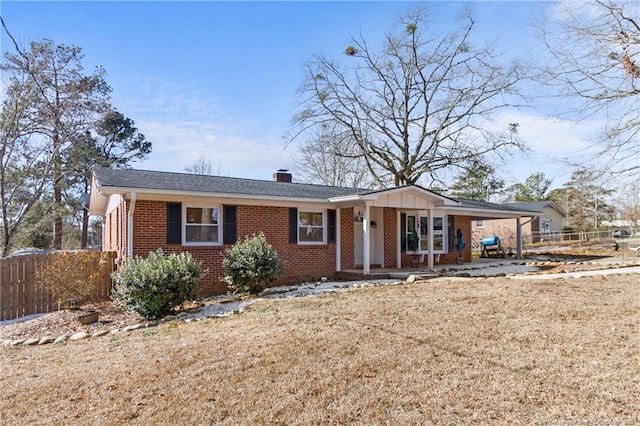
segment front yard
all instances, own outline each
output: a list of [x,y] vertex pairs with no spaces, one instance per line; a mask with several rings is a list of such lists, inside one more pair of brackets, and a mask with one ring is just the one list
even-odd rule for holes
[[485,424],[637,424],[640,420],[640,292],[638,275],[551,280],[511,280],[504,278],[461,280],[441,279],[396,286],[368,288],[345,293],[257,302],[241,315],[192,323],[173,323],[155,328],[58,345],[0,348],[0,424],[300,424]]

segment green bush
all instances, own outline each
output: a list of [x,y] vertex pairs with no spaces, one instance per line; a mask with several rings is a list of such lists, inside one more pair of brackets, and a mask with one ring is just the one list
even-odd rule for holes
[[223,260],[224,280],[232,292],[236,294],[255,294],[263,290],[281,274],[284,270],[283,262],[279,259],[276,251],[266,240],[265,235],[261,233],[250,237],[246,237],[227,250]]
[[118,304],[132,310],[149,319],[156,318],[169,313],[176,307],[180,306],[185,302],[194,299],[197,293],[197,282],[201,280],[208,271],[202,268],[201,263],[193,259],[190,253],[186,252],[176,254],[164,255],[163,250],[159,249],[155,252],[150,252],[147,258],[136,257],[127,261],[126,265],[113,274],[115,285],[113,297]]

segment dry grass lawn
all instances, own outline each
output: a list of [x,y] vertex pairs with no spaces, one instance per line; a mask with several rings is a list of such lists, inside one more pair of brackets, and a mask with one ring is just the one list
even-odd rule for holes
[[575,279],[518,281],[499,278],[469,280],[438,280],[295,299],[258,302],[241,315],[189,324],[181,323],[54,346],[0,348],[0,424],[252,424],[640,424],[640,287],[638,275]]

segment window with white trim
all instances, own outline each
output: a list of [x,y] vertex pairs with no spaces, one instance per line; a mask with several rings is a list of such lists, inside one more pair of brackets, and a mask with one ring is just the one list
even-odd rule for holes
[[[410,253],[428,253],[429,235],[429,221],[428,216],[422,216],[406,215],[406,251]],[[433,242],[434,253],[446,253],[447,240],[445,238],[445,229],[446,217],[438,216],[433,216]]]
[[302,211],[298,210],[298,244],[325,244],[325,213],[321,211]]
[[433,238],[434,242],[433,244],[434,252],[444,252],[445,246],[445,242],[444,235],[445,237],[444,227],[444,217],[433,217]]
[[406,251],[409,252],[417,252],[418,250],[419,239],[418,232],[418,227],[416,223],[416,216],[410,215],[406,215],[406,230],[407,234],[406,243],[407,244]]
[[477,220],[476,223],[476,228],[484,228],[484,220]]
[[183,210],[184,236],[183,244],[188,245],[217,245],[221,244],[220,219],[220,210],[218,207],[204,206],[192,206],[186,205]]
[[547,219],[543,220],[541,220],[540,227],[540,232],[545,233],[551,232],[550,231],[550,225],[551,221]]

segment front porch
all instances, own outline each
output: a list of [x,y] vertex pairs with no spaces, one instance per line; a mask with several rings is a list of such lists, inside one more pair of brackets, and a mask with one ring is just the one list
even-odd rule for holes
[[[517,230],[521,229],[521,219],[535,216],[533,212],[472,200],[458,200],[446,197],[415,185],[329,199],[336,209],[336,272],[343,277],[384,277],[393,274],[411,275],[411,271],[426,273],[457,266],[460,261],[465,262],[461,267],[467,267],[472,260],[471,240],[472,232],[472,221],[481,218],[492,218],[515,219]],[[521,236],[519,231],[515,256],[521,258]]]

